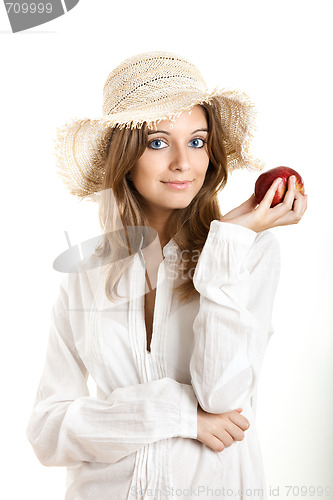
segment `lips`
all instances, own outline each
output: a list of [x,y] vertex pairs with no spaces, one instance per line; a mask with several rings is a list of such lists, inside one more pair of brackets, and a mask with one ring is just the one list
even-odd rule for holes
[[188,188],[191,184],[192,181],[188,180],[183,180],[185,181],[168,181],[166,182],[162,181],[163,184],[165,184],[165,186],[170,188],[180,190],[184,190]]
[[179,181],[175,180],[171,180],[169,181],[163,181],[161,182],[165,183],[180,184],[193,182],[191,180],[187,180]]

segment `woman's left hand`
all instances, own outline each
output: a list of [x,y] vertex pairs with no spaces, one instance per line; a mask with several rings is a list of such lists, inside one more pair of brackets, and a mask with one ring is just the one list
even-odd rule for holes
[[307,195],[302,195],[296,188],[293,176],[288,177],[288,188],[286,193],[282,202],[272,208],[270,206],[274,197],[275,192],[279,184],[279,180],[275,179],[266,193],[262,201],[258,205],[255,200],[255,196],[253,193],[250,198],[238,207],[232,210],[222,217],[220,221],[238,224],[248,228],[256,232],[260,232],[273,227],[287,225],[295,224],[299,222],[307,209]]

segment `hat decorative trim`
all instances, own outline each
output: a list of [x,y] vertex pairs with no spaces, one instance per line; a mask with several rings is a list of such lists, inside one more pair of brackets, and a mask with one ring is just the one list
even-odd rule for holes
[[190,62],[176,55],[164,52],[156,52],[137,55],[128,59],[110,73],[103,90],[103,116],[95,118],[73,119],[57,130],[56,142],[57,172],[71,194],[83,199],[101,190],[105,169],[105,161],[112,131],[115,127],[131,129],[140,128],[146,122],[149,128],[156,129],[157,123],[162,120],[174,121],[180,114],[199,104],[209,103],[214,99],[218,100],[221,106],[221,114],[224,131],[223,139],[227,155],[227,167],[229,171],[241,168],[252,170],[262,170],[264,164],[250,154],[250,143],[254,135],[256,112],[253,104],[246,94],[237,90],[215,89],[209,92],[203,79],[197,68]]

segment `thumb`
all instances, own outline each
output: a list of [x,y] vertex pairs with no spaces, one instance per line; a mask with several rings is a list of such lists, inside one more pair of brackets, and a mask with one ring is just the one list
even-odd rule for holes
[[254,193],[252,193],[250,197],[245,201],[243,205],[246,205],[250,207],[254,207],[254,208],[259,204],[256,202],[256,198]]
[[255,208],[256,208],[257,204],[256,200],[255,199],[255,195],[254,192],[251,196],[238,207],[238,214],[236,215],[244,215],[248,213]]

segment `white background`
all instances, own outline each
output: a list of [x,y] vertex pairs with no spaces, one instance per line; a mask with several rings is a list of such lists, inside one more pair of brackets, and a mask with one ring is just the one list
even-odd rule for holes
[[[68,232],[72,244],[99,234],[96,205],[71,198],[56,176],[53,144],[56,129],[73,117],[95,117],[101,114],[103,85],[108,73],[125,58],[149,50],[170,50],[189,58],[198,66],[210,87],[240,88],[255,102],[258,111],[257,134],[252,150],[266,162],[266,169],[284,165],[294,168],[302,175],[308,195],[308,210],[298,225],[271,229],[281,242],[282,270],[274,310],[275,332],[269,344],[261,374],[257,418],[268,485],[280,499],[305,497],[296,488],[287,496],[286,486],[332,486],[332,392],[333,277],[332,146],[332,1],[282,0],[275,1],[241,0],[94,1],[83,0],[65,16],[29,31],[12,34],[2,2],[0,6],[1,100],[1,178],[2,280],[1,403],[1,493],[7,500],[27,498],[57,500],[64,497],[65,471],[61,468],[46,468],[39,464],[24,434],[43,365],[49,325],[50,311],[62,276],[52,268],[53,261],[67,246],[64,230]],[[226,213],[250,197],[258,173],[234,172],[221,196],[222,213]]]

